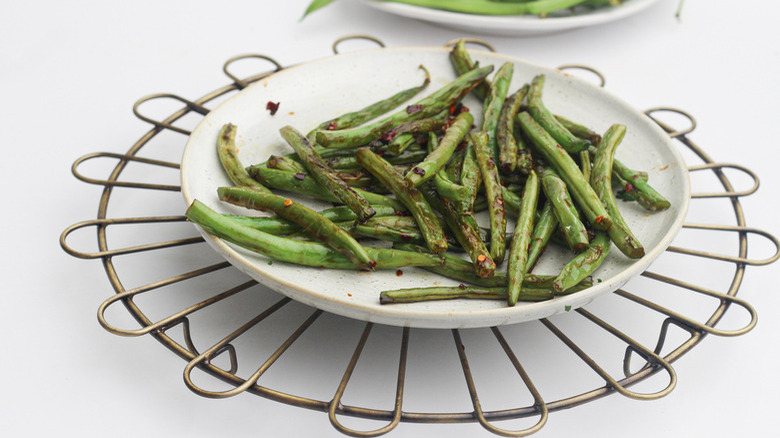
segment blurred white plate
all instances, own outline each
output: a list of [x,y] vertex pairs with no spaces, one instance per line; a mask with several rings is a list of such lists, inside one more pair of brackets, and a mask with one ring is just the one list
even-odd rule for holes
[[365,4],[388,13],[420,20],[452,29],[490,35],[515,36],[530,36],[548,33],[554,33],[611,22],[638,13],[659,0],[627,0],[619,6],[600,8],[568,16],[556,16],[544,18],[529,15],[521,16],[496,16],[469,14],[453,12],[378,0],[360,0]]
[[[511,309],[497,301],[458,300],[396,305],[380,305],[378,298],[382,290],[422,286],[455,285],[459,283],[416,268],[405,268],[399,277],[395,270],[371,272],[318,269],[271,261],[265,257],[227,243],[200,230],[207,242],[231,263],[261,283],[298,301],[334,313],[358,319],[393,325],[435,328],[483,327],[533,320],[586,305],[598,295],[613,291],[644,270],[670,243],[682,225],[689,199],[689,178],[683,158],[663,131],[646,116],[597,86],[554,70],[495,53],[473,51],[472,55],[481,65],[514,63],[513,91],[542,72],[547,75],[544,96],[547,105],[551,110],[603,132],[614,122],[627,125],[627,132],[617,157],[628,166],[647,171],[652,185],[673,204],[668,211],[649,214],[633,203],[619,203],[627,221],[646,248],[647,256],[631,261],[615,249],[594,275],[594,287],[545,302],[519,304]],[[430,71],[432,82],[420,96],[429,94],[455,78],[446,49],[416,47],[379,49],[337,55],[288,68],[253,84],[224,102],[206,116],[192,133],[185,149],[181,166],[182,192],[188,205],[196,198],[220,212],[237,214],[248,211],[218,201],[216,188],[231,184],[218,161],[215,144],[220,128],[227,123],[237,124],[237,144],[241,161],[247,165],[265,161],[269,155],[293,152],[277,132],[282,126],[291,125],[305,133],[324,120],[359,108],[421,82],[424,77],[418,67],[422,64]],[[569,252],[550,248],[542,257],[534,273],[555,274],[573,256]],[[479,120],[481,103],[469,95],[464,101]],[[267,101],[280,102],[279,111],[273,117],[266,109]],[[327,204],[305,201],[315,209],[326,208]]]

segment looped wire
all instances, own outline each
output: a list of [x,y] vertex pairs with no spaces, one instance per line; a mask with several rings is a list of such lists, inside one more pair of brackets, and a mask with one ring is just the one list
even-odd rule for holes
[[605,76],[599,71],[594,68],[585,65],[573,64],[563,65],[556,69],[560,71],[578,69],[576,70],[584,70],[594,74],[598,77],[599,81],[599,87],[604,88],[606,81]]
[[496,52],[495,48],[491,44],[486,41],[476,38],[470,38],[466,37],[464,38],[460,38],[454,39],[449,41],[444,44],[445,47],[451,47],[455,45],[459,41],[464,41],[464,42],[481,46],[485,48],[491,52]]
[[74,162],[71,168],[72,174],[81,181],[86,183],[98,185],[116,187],[124,187],[172,191],[180,191],[180,186],[120,181],[90,178],[85,176],[79,172],[78,167],[85,162],[100,158],[112,158],[124,161],[131,161],[175,169],[179,169],[180,164],[129,155],[105,152],[99,152],[85,155],[81,157]]
[[667,132],[670,138],[674,138],[686,135],[694,131],[697,125],[696,119],[688,112],[676,108],[666,107],[656,107],[645,110],[644,113],[658,124],[665,128],[665,126],[655,119],[652,114],[656,112],[672,112],[683,116],[689,120],[691,124],[687,129]]
[[384,48],[385,46],[384,42],[375,37],[369,35],[361,34],[355,34],[351,35],[347,35],[339,38],[334,42],[332,46],[332,50],[334,54],[339,54],[338,47],[341,43],[349,40],[353,40],[358,39],[371,41],[375,43],[380,47]]
[[140,113],[139,108],[143,103],[158,99],[172,99],[185,104],[186,109],[185,113],[189,111],[194,111],[204,116],[208,114],[210,110],[196,103],[173,94],[162,93],[152,95],[139,99],[133,106],[133,112],[137,118],[161,128],[167,129],[186,135],[190,135],[191,132],[182,128],[177,127],[166,121],[158,121],[145,116]]
[[[281,70],[285,68],[274,59],[268,56],[259,54],[244,54],[242,55],[238,55],[231,58],[226,61],[223,66],[223,73],[232,80],[239,89],[246,88],[249,84]],[[275,69],[272,71],[262,73],[242,79],[230,73],[229,66],[235,62],[244,59],[259,59],[268,61],[274,65]]]

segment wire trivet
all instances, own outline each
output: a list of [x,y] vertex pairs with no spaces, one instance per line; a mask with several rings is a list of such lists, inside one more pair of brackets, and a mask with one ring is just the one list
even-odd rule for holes
[[[722,200],[736,224],[685,223],[681,235],[687,231],[708,233],[697,243],[710,242],[725,232],[735,238],[728,241],[729,254],[672,245],[649,270],[609,296],[570,313],[530,323],[486,329],[450,330],[456,355],[440,344],[442,330],[423,330],[376,325],[338,317],[282,298],[252,280],[224,289],[224,283],[247,278],[224,261],[210,263],[216,256],[181,215],[158,215],[172,204],[163,193],[172,193],[181,202],[179,185],[148,182],[180,164],[151,156],[175,153],[179,157],[190,131],[180,126],[189,115],[206,116],[211,105],[284,67],[268,56],[252,54],[233,57],[222,68],[232,82],[193,101],[169,94],[156,94],[140,99],[132,109],[138,118],[154,126],[123,154],[104,152],[85,155],[74,162],[72,172],[79,180],[104,187],[95,219],[78,223],[64,230],[59,241],[66,252],[81,259],[100,259],[115,293],[98,310],[99,323],[109,332],[122,336],[150,335],[186,361],[184,380],[189,389],[204,397],[223,398],[247,392],[290,405],[326,412],[335,429],[350,436],[377,436],[393,430],[399,423],[455,423],[478,422],[489,431],[502,436],[526,436],[541,430],[552,411],[571,408],[614,393],[642,401],[667,396],[678,380],[672,364],[709,335],[740,336],[756,326],[756,311],[745,301],[736,297],[748,266],[769,265],[780,258],[780,242],[768,232],[747,227],[739,198],[754,193],[759,185],[757,176],[741,165],[716,163],[687,137],[697,126],[692,116],[673,108],[654,108],[645,112],[703,164],[689,166],[691,174],[706,173],[719,187],[716,191],[693,193],[690,211],[717,211],[707,200]],[[460,372],[447,374],[454,385],[465,385],[471,410],[436,409],[431,412],[404,409],[410,387],[425,385],[425,378],[414,379],[407,366],[413,361],[439,368],[444,358],[456,356]],[[291,358],[299,363],[327,362],[317,343],[338,332],[331,357],[344,373],[328,379],[325,366],[306,370],[331,394],[322,398],[294,394],[259,383],[275,363]],[[356,391],[353,376],[360,361],[372,363],[389,351],[398,353],[390,359],[395,378],[387,387],[393,401],[389,409],[341,403],[348,389]],[[484,409],[487,399],[503,393],[507,383],[481,366],[484,356],[512,374],[528,400],[518,400],[517,391],[498,401],[510,407]],[[135,263],[171,267],[177,274],[161,279],[147,279],[130,269],[120,279],[121,259],[135,255]],[[98,251],[80,252],[68,246],[67,239],[75,230],[96,227]],[[240,79],[229,71],[236,62],[254,58],[272,63],[275,69]],[[711,279],[686,280],[679,271],[669,275],[682,256],[686,263],[703,263],[714,272]],[[123,330],[107,321],[106,311],[119,301],[141,327]],[[161,120],[143,115],[140,107],[151,101],[167,101],[184,106]],[[748,235],[764,237],[776,248],[772,256],[758,260],[748,258]],[[118,161],[106,179],[88,178],[80,170],[83,164],[97,159]],[[735,330],[716,327],[733,304],[742,308],[750,319]],[[343,425],[341,415],[386,422],[381,428],[362,431]],[[691,127],[679,131],[653,117],[661,112],[672,112],[688,118]],[[530,425],[516,430],[498,428],[494,421],[532,417]],[[126,217],[109,215],[109,200],[120,209],[150,210],[149,215]],[[737,192],[725,171],[745,174],[753,186]],[[583,376],[575,382],[550,382],[551,374]],[[155,238],[153,243],[127,243],[128,236]],[[604,76],[589,67],[569,65],[559,69],[586,69],[596,74],[604,86]],[[552,369],[540,368],[538,356],[556,361]],[[141,182],[119,179],[130,170],[140,175]],[[609,340],[592,346],[580,333]],[[374,38],[353,35],[334,42],[333,51],[347,38],[365,38],[384,46]],[[192,374],[196,369],[227,384]],[[642,381],[661,388],[636,389]],[[205,390],[201,381],[224,388]],[[634,355],[643,359],[639,367],[631,363]],[[110,235],[110,228],[120,226],[123,232]],[[122,283],[141,284],[127,289]],[[239,376],[239,369],[254,370]],[[138,155],[145,146],[148,157]],[[260,349],[260,339],[270,345]],[[416,341],[424,347],[409,347]],[[302,342],[306,348],[292,348]],[[546,390],[554,396],[542,397]],[[476,41],[491,50],[491,45]]]

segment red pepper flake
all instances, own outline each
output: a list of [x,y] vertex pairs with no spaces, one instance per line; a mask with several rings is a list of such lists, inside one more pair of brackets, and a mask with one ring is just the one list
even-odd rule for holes
[[455,105],[451,105],[449,109],[449,114],[454,114],[457,108],[457,106]]
[[376,268],[377,264],[375,261],[371,260],[368,263],[368,264],[372,270]]
[[391,130],[386,132],[382,135],[380,139],[383,141],[388,142],[392,141],[395,138],[396,134],[395,128]]
[[400,277],[401,276],[403,275],[403,271],[400,269],[399,268],[396,272],[396,276]]
[[271,115],[275,115],[278,110],[280,103],[279,101],[275,103],[271,101],[267,101],[266,109],[271,112],[270,113]]
[[634,185],[630,183],[626,183],[624,187],[624,190],[627,192],[633,191],[635,189]]
[[302,173],[296,173],[294,176],[295,179],[303,181],[306,177],[306,174]]
[[599,216],[595,218],[595,222],[598,223],[602,222],[604,219],[604,217],[603,216]]
[[406,234],[402,234],[399,236],[402,241],[408,241],[412,240],[412,237]]
[[463,290],[467,289],[468,287],[465,285],[461,283],[461,284],[458,285],[459,288]]
[[407,106],[406,110],[407,114],[414,114],[423,110],[423,105],[418,104],[416,105],[411,105]]
[[292,111],[287,114],[289,115],[295,115],[295,112]]
[[329,122],[325,129],[328,130],[336,130],[337,128],[338,123],[336,121],[333,121]]
[[479,262],[483,262],[488,258],[485,255],[481,254],[477,257],[477,261]]
[[347,293],[348,296],[351,297],[352,297],[352,294],[351,293]]
[[402,211],[397,211],[393,213],[394,216],[403,217],[407,217],[411,215],[411,214],[408,210],[404,210]]
[[291,206],[293,202],[291,199],[288,198],[284,200],[283,204],[287,207]]
[[424,176],[425,174],[425,170],[416,166],[412,168],[412,172],[421,176]]

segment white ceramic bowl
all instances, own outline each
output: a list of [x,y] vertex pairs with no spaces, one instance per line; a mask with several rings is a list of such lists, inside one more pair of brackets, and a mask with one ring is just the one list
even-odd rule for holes
[[[392,325],[435,328],[483,327],[533,320],[586,305],[598,295],[611,292],[645,270],[652,261],[665,250],[681,227],[689,201],[689,178],[683,158],[663,131],[645,115],[599,87],[557,71],[498,54],[473,51],[472,55],[481,65],[514,63],[514,76],[510,90],[515,90],[538,74],[546,73],[544,100],[551,110],[603,132],[614,122],[627,125],[627,133],[616,156],[628,166],[648,172],[651,184],[671,202],[672,208],[651,215],[633,203],[618,202],[625,218],[647,250],[643,259],[630,260],[614,249],[594,275],[594,286],[583,291],[544,302],[519,304],[511,308],[498,301],[457,300],[397,305],[380,305],[378,298],[382,290],[422,286],[455,285],[459,283],[416,268],[404,268],[401,277],[395,271],[369,272],[318,269],[277,262],[230,244],[201,231],[208,243],[235,266],[263,284],[305,304],[348,317]],[[196,198],[218,211],[237,214],[247,210],[222,203],[217,199],[216,188],[231,184],[219,163],[215,146],[219,130],[226,123],[237,124],[237,143],[240,159],[246,165],[265,161],[269,155],[292,152],[278,133],[280,127],[290,124],[305,133],[323,120],[354,110],[406,88],[421,83],[423,76],[418,66],[422,64],[430,71],[432,82],[420,96],[432,93],[455,77],[445,48],[416,47],[379,49],[337,55],[288,68],[253,84],[224,102],[206,116],[191,134],[184,153],[181,170],[183,196],[188,204]],[[542,257],[534,273],[555,274],[572,257],[571,253],[550,248]],[[481,103],[469,95],[464,101],[479,120]],[[273,116],[265,109],[268,101],[280,102],[279,111]],[[325,204],[306,201],[315,209],[324,208]]]
[[398,3],[375,0],[360,0],[365,4],[382,11],[396,15],[424,21],[440,26],[461,31],[467,31],[481,34],[505,36],[530,36],[560,32],[612,22],[638,13],[659,0],[628,0],[618,6],[596,9],[575,15],[541,18],[537,16],[494,16],[459,13]]

